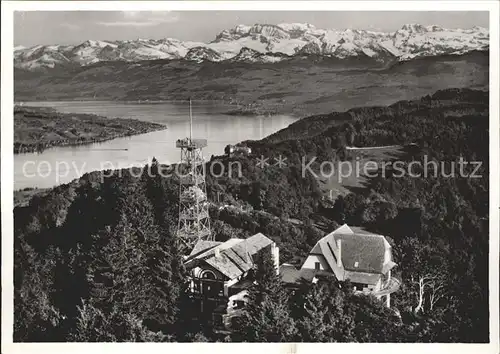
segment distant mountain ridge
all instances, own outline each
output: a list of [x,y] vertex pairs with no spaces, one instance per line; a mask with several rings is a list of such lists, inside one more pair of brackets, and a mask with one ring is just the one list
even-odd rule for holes
[[461,55],[473,50],[489,50],[489,30],[478,26],[468,29],[447,29],[436,26],[423,26],[419,24],[407,24],[394,32],[380,32],[365,30],[347,29],[343,30],[319,29],[308,23],[284,23],[276,25],[265,24],[239,25],[234,28],[223,30],[209,43],[182,41],[170,38],[105,41],[101,40],[88,40],[78,45],[38,45],[27,48],[20,46],[14,47],[14,67],[32,70],[51,68],[62,65],[79,65],[83,66],[104,61],[134,61],[164,59],[182,59],[198,62],[207,61],[218,62],[227,60],[249,62],[277,62],[297,56],[317,55],[341,59],[362,58],[383,62],[388,60],[403,61],[421,57],[449,54]]

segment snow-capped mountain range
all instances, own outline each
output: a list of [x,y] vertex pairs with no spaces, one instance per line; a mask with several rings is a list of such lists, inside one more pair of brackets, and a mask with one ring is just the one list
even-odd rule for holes
[[316,55],[341,59],[366,57],[378,61],[391,59],[403,61],[419,57],[447,54],[462,54],[475,50],[487,50],[489,46],[489,30],[478,26],[468,29],[447,29],[436,26],[424,26],[417,24],[408,24],[393,32],[379,32],[353,29],[337,30],[319,29],[310,24],[294,23],[286,23],[277,25],[257,24],[251,26],[239,25],[232,29],[221,31],[211,43],[182,41],[170,38],[109,41],[97,40],[88,40],[78,45],[39,45],[27,48],[20,46],[14,48],[14,66],[31,70],[69,64],[88,65],[96,62],[117,60],[132,61],[163,59],[183,59],[198,62],[207,61],[218,62],[228,60],[242,62],[278,62],[296,56]]

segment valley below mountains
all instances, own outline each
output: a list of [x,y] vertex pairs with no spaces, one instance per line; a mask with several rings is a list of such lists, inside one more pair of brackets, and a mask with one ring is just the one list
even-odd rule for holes
[[14,92],[16,101],[99,100],[142,101],[157,101],[184,100],[190,97],[194,100],[215,100],[234,104],[234,108],[230,113],[243,115],[292,114],[299,117],[333,111],[343,111],[353,107],[391,104],[399,100],[408,100],[432,93],[437,90],[453,87],[462,88],[487,89],[489,84],[489,51],[473,51],[462,55],[442,55],[386,64],[378,64],[362,58],[339,59],[320,56],[312,56],[305,59],[299,57],[276,63],[248,63],[231,61],[215,62],[206,61],[199,63],[182,59],[174,60],[153,60],[137,62],[114,61],[102,62],[87,66],[55,68],[45,72],[36,72],[15,68]]

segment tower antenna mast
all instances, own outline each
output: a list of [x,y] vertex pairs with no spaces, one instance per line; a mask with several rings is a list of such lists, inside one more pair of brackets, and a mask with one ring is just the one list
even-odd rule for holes
[[189,138],[178,139],[175,146],[181,150],[181,157],[180,164],[183,171],[179,176],[179,219],[177,233],[178,236],[186,245],[190,250],[198,240],[212,240],[210,228],[209,211],[209,204],[207,198],[205,178],[205,162],[203,156],[203,148],[207,146],[207,139],[193,139],[193,132],[192,102],[190,97],[189,102],[189,116],[190,121]]
[[192,105],[191,96],[189,99],[189,107],[190,123],[190,139],[191,141],[193,136],[192,131],[193,124],[192,111]]

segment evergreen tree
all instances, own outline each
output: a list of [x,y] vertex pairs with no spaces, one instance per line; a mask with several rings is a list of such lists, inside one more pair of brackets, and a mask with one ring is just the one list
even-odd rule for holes
[[300,340],[306,342],[336,342],[341,341],[345,342],[354,340],[352,332],[355,326],[352,314],[345,310],[345,306],[346,296],[330,278],[319,283],[312,285],[308,293],[304,296],[305,298],[302,312],[300,317],[297,321],[297,327],[299,328]]
[[234,336],[236,340],[255,342],[284,342],[293,341],[297,332],[294,321],[291,317],[288,301],[288,296],[284,288],[268,249],[265,249],[258,254],[256,258],[257,270],[255,276],[255,285],[249,290],[248,301],[244,315],[237,320]]

